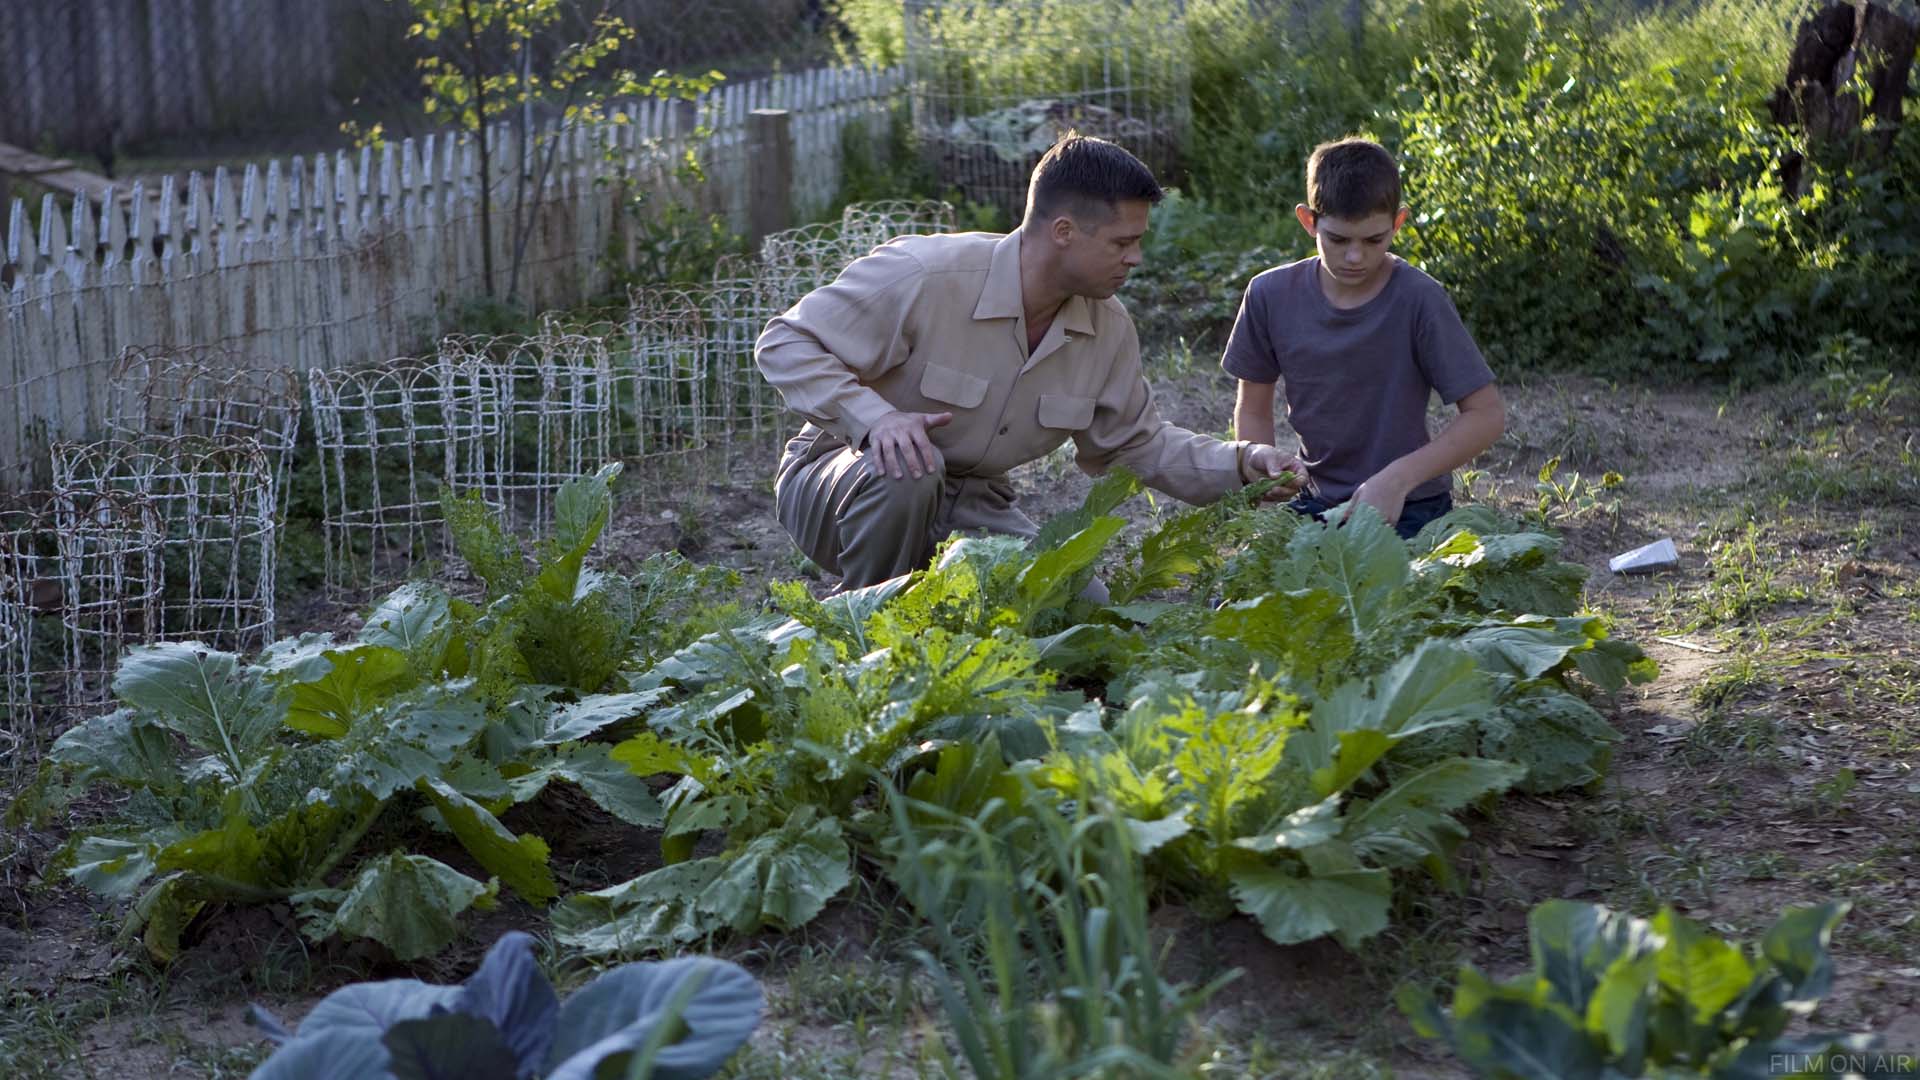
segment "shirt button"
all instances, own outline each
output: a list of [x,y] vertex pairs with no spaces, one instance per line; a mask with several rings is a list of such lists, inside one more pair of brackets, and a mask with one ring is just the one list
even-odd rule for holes
[[1010,427],[1008,426],[1004,426],[999,429],[999,435],[1005,435],[1009,433]]

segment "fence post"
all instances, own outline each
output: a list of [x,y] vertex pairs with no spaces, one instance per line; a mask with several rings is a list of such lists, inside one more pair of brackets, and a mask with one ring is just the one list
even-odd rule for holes
[[792,189],[794,168],[791,112],[785,109],[756,109],[749,114],[747,128],[748,227],[750,240],[755,244],[767,234],[791,227],[793,218]]

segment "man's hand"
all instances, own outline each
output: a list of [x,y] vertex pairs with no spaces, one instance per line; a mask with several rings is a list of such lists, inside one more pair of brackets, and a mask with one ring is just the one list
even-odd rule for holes
[[1287,454],[1270,445],[1254,445],[1247,450],[1243,463],[1241,479],[1250,483],[1261,478],[1278,477],[1282,480],[1263,497],[1263,501],[1279,501],[1292,498],[1304,484],[1305,468],[1296,455]]
[[946,425],[954,418],[951,412],[929,413],[893,412],[869,428],[865,449],[876,454],[879,471],[898,479],[909,473],[916,479],[936,468],[939,457],[927,434],[928,429]]
[[1345,524],[1355,508],[1362,503],[1374,507],[1388,526],[1396,525],[1405,505],[1406,497],[1411,488],[1398,482],[1384,472],[1376,474],[1360,486],[1345,506],[1345,510],[1339,515],[1338,524]]

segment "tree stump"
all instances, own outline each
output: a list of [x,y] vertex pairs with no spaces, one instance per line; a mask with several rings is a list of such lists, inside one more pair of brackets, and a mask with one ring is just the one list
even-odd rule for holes
[[[1920,25],[1887,8],[1877,0],[1835,0],[1800,22],[1784,81],[1769,103],[1775,121],[1805,130],[1809,145],[1837,147],[1855,161],[1875,161],[1887,154],[1902,120],[1902,105],[1920,36]],[[1793,198],[1805,195],[1804,156],[1794,151],[1780,163],[1781,187]],[[1877,120],[1871,138],[1862,138],[1861,127],[1865,114]],[[1867,98],[1864,107],[1854,85],[1856,78],[1865,83]]]

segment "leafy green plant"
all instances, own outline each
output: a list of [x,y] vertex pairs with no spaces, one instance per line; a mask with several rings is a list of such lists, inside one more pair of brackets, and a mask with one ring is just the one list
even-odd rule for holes
[[1535,512],[1541,521],[1575,521],[1590,515],[1600,515],[1617,520],[1620,507],[1619,496],[1613,493],[1625,483],[1625,479],[1619,472],[1607,471],[1598,481],[1584,476],[1578,471],[1561,472],[1561,458],[1556,455],[1543,464],[1537,475],[1535,486],[1537,497]]
[[[40,791],[55,806],[101,784],[127,796],[112,820],[74,835],[61,858],[70,877],[103,896],[133,900],[125,928],[162,961],[178,955],[183,934],[199,913],[221,904],[290,903],[309,937],[371,937],[405,960],[431,955],[453,938],[464,910],[491,906],[503,885],[537,906],[558,895],[542,838],[510,832],[496,815],[557,783],[571,784],[619,820],[657,826],[665,813],[643,779],[610,758],[606,746],[582,741],[642,711],[646,694],[587,692],[609,681],[604,667],[634,651],[630,607],[647,609],[633,583],[586,569],[583,561],[610,513],[609,470],[564,486],[553,540],[529,566],[494,527],[480,532],[494,541],[473,560],[490,583],[515,582],[481,611],[424,582],[405,585],[379,603],[350,642],[311,634],[276,643],[251,660],[190,641],[130,650],[114,677],[120,709],[69,729],[53,746]],[[411,846],[401,824],[408,810],[421,812],[490,876],[478,880]]]
[[1240,973],[1233,970],[1196,989],[1174,985],[1162,974],[1148,918],[1148,884],[1137,862],[1127,821],[1088,809],[1062,810],[1006,774],[1003,764],[956,749],[952,761],[978,762],[1003,779],[996,785],[1011,801],[992,795],[964,810],[895,793],[888,802],[899,855],[891,864],[892,877],[931,929],[938,952],[918,952],[918,962],[932,983],[967,1067],[963,1071],[941,1046],[936,1052],[943,1076],[1030,1079],[1079,1076],[1184,1077],[1184,1042],[1197,1008]]
[[310,1080],[347,1075],[368,1079],[457,1076],[471,1080],[511,1080],[538,1076],[553,1080],[582,1080],[602,1076],[687,1080],[713,1075],[744,1044],[761,1019],[765,1001],[753,977],[733,963],[704,957],[622,965],[603,973],[562,1002],[532,957],[532,937],[514,930],[496,941],[475,973],[458,987],[405,979],[351,984],[323,998],[293,1032],[256,1005],[250,1019],[282,1045],[253,1075],[256,1080]]
[[1442,1038],[1480,1076],[1507,1078],[1713,1077],[1826,1076],[1825,1060],[1872,1060],[1872,1036],[1830,1034],[1785,1035],[1790,1022],[1810,1015],[1832,986],[1833,962],[1828,950],[1832,932],[1848,910],[1844,902],[1788,909],[1755,946],[1743,946],[1711,936],[1704,928],[1668,909],[1646,921],[1593,905],[1557,900],[1540,904],[1529,915],[1533,970],[1495,983],[1470,965],[1461,970],[1451,1007],[1443,1011],[1428,992],[1412,986],[1401,991],[1400,1004],[1423,1036]]

